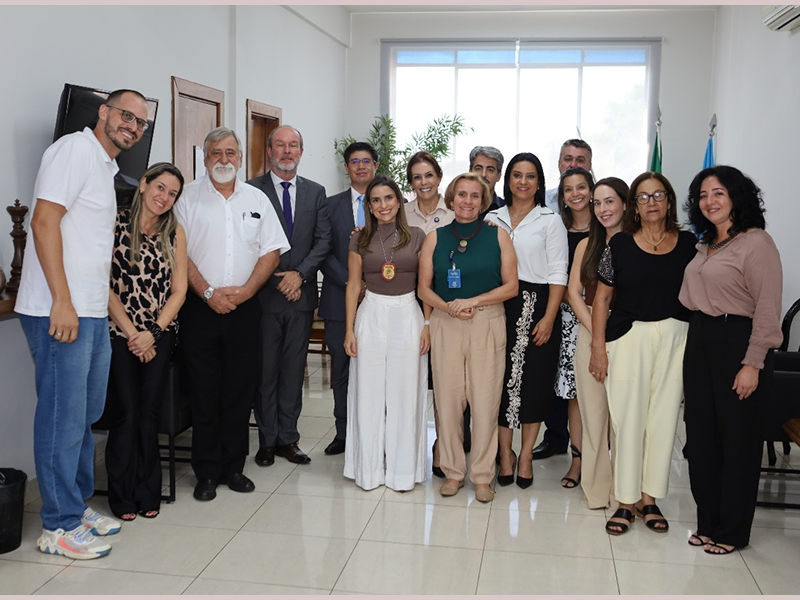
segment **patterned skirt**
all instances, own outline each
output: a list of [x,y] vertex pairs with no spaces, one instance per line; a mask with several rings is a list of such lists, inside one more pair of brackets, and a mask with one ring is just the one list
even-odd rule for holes
[[521,424],[542,422],[549,416],[555,397],[554,388],[561,334],[561,319],[559,314],[554,322],[552,335],[547,343],[537,348],[530,334],[538,321],[545,315],[549,294],[549,286],[545,284],[534,284],[519,280],[519,295],[505,302],[507,335],[507,357],[503,391],[498,421],[500,426],[511,428],[519,428]]
[[557,376],[555,383],[555,390],[556,396],[562,399],[571,399],[577,397],[574,368],[574,360],[578,330],[580,324],[578,318],[568,304],[561,303],[562,330]]

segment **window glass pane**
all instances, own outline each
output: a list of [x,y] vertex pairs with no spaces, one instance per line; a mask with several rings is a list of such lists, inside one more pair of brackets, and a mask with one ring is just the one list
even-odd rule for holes
[[521,50],[520,55],[520,64],[560,64],[581,63],[581,51],[578,49],[568,49],[560,50],[550,49],[548,50]]
[[465,51],[458,51],[457,56],[457,62],[460,64],[515,65],[515,50],[505,50],[501,51],[493,50],[480,51],[476,50],[467,50]]
[[444,114],[455,115],[455,67],[397,67],[396,72],[396,99],[393,117],[397,128],[397,147],[402,148],[410,142],[413,134],[422,132],[428,123]]
[[577,137],[578,115],[578,68],[549,69],[522,69],[520,76],[519,123],[519,151],[533,152],[542,163],[545,174],[546,188],[552,188],[557,185],[559,175],[557,167],[560,147],[564,140]]
[[629,183],[649,166],[648,159],[646,97],[646,68],[642,66],[597,66],[584,68],[582,102],[582,134],[593,148],[593,167],[596,177],[617,176]]
[[643,64],[646,60],[646,50],[643,48],[635,49],[598,49],[586,50],[584,59],[586,63],[606,63],[615,64],[628,63]]
[[397,55],[397,64],[453,64],[455,55],[454,51],[448,50],[441,51],[425,50],[398,50]]

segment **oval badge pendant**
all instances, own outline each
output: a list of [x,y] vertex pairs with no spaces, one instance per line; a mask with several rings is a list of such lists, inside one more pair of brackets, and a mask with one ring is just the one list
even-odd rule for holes
[[382,265],[382,271],[381,275],[384,280],[389,281],[394,280],[396,273],[396,268],[394,263],[390,262],[387,262]]
[[467,249],[468,242],[464,239],[460,240],[459,245],[457,249],[459,253],[464,253]]

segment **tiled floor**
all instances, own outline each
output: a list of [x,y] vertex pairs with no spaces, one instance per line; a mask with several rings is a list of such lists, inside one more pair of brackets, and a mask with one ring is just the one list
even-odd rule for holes
[[[22,547],[0,557],[0,591],[4,594],[384,594],[796,594],[800,586],[800,569],[793,568],[800,553],[800,511],[758,509],[750,547],[729,556],[709,556],[685,543],[694,526],[694,504],[690,494],[686,461],[682,459],[683,427],[679,427],[673,458],[670,495],[659,503],[672,526],[668,534],[654,534],[637,521],[628,535],[610,537],[602,530],[609,513],[583,509],[579,491],[562,490],[558,481],[569,465],[566,455],[535,462],[535,486],[525,491],[514,486],[499,488],[492,504],[477,503],[470,483],[453,498],[441,498],[437,491],[441,480],[429,480],[405,495],[381,488],[366,493],[342,477],[343,455],[328,458],[322,451],[333,436],[332,398],[327,375],[327,359],[313,354],[309,360],[303,415],[300,420],[301,446],[312,458],[312,464],[298,467],[279,458],[273,467],[259,469],[250,458],[244,472],[256,482],[256,492],[240,495],[220,486],[216,501],[200,504],[191,495],[195,480],[187,466],[181,464],[177,503],[162,506],[162,514],[155,520],[136,519],[111,539],[115,550],[108,556],[94,561],[77,561],[40,554],[34,544],[41,530],[38,499],[26,505]],[[773,497],[800,503],[800,480],[778,476],[763,483]],[[89,503],[106,512],[106,499],[97,497]],[[795,447],[789,458],[800,469],[800,451]],[[257,434],[251,433],[251,451],[257,447]]]

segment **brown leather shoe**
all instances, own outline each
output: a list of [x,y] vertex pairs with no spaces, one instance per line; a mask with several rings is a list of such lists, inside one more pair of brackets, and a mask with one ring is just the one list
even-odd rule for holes
[[263,447],[258,450],[255,456],[255,461],[258,466],[266,467],[270,466],[274,464],[275,448],[273,447]]
[[299,448],[297,442],[294,443],[275,447],[274,454],[277,456],[284,457],[290,462],[297,464],[307,464],[311,462],[311,459]]

